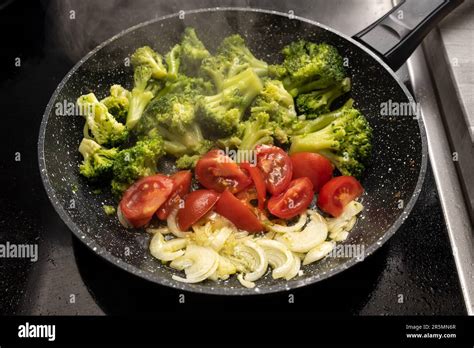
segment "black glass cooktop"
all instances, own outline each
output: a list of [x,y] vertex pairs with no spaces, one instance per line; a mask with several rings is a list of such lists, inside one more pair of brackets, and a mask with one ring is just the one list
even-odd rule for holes
[[[184,294],[184,298],[175,290],[158,286],[124,272],[97,256],[74,237],[55,212],[44,191],[37,165],[37,137],[43,112],[50,97],[59,82],[75,62],[60,44],[65,42],[60,33],[49,35],[56,30],[47,14],[46,3],[32,3],[25,7],[23,1],[15,1],[0,12],[0,32],[11,39],[2,41],[1,62],[0,98],[2,107],[2,145],[0,149],[0,239],[0,243],[39,244],[39,257],[37,262],[21,259],[1,259],[0,264],[0,314],[109,314],[152,313],[172,311],[178,314],[205,307],[207,312],[220,309],[223,305],[236,311],[308,311],[326,314],[384,315],[427,314],[454,315],[466,313],[439,200],[431,169],[428,170],[420,197],[411,215],[392,239],[362,263],[326,281],[290,292],[294,301],[288,301],[290,293],[247,297],[221,297],[205,295]],[[83,56],[91,47],[76,47]],[[111,28],[103,39],[116,33],[116,28]],[[123,23],[124,28],[133,23],[133,17]],[[20,58],[21,66],[16,66],[16,58]],[[88,33],[78,31],[78,35],[91,35]]]

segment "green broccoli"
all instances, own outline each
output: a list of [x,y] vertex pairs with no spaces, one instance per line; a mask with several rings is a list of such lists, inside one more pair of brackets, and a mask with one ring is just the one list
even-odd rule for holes
[[152,74],[151,70],[148,66],[143,65],[135,67],[134,71],[134,87],[131,92],[129,99],[129,109],[126,124],[129,129],[133,129],[140,119],[141,118],[146,107],[161,87],[160,82],[151,79]]
[[295,109],[293,98],[285,89],[281,81],[275,80],[268,80],[264,82],[264,87],[256,99],[251,109],[251,113],[259,113],[263,112],[267,113],[272,121],[279,125],[282,128],[287,128],[293,124],[297,119],[297,115]]
[[177,78],[179,71],[181,63],[181,56],[182,50],[181,46],[177,44],[166,54],[165,59],[167,66],[168,71],[167,76],[169,79],[173,80],[173,79]]
[[343,60],[335,47],[325,43],[318,44],[301,40],[290,44],[283,49],[284,60],[281,65],[274,65],[269,67],[269,74],[273,77],[282,81],[285,87],[290,93],[294,97],[302,93],[306,93],[316,89],[322,89],[327,88],[342,80],[345,76]]
[[320,129],[307,134],[292,137],[292,142],[289,153],[306,152],[316,152],[328,158],[338,169],[344,175],[350,175],[360,177],[364,169],[363,163],[370,155],[371,149],[372,129],[367,120],[358,110],[352,108],[342,107],[338,116],[331,122]]
[[175,164],[178,169],[193,169],[196,165],[198,161],[201,157],[201,155],[183,155],[177,159]]
[[314,118],[321,114],[330,112],[331,105],[339,97],[350,91],[351,87],[350,78],[344,78],[343,80],[325,89],[315,91],[305,94],[300,94],[296,99],[296,104],[299,112],[306,115],[307,118]]
[[129,108],[129,104],[130,92],[121,86],[119,85],[112,85],[110,89],[110,95],[100,101],[108,108],[108,110],[114,117],[118,121],[125,124]]
[[141,134],[154,135],[160,135],[164,140],[164,148],[167,154],[177,157],[185,155],[203,154],[210,148],[211,142],[204,139],[200,126],[195,120],[196,113],[193,98],[186,95],[178,95],[170,94],[163,97],[154,99],[148,107],[137,129]]
[[273,140],[272,136],[274,132],[274,123],[270,122],[270,118],[267,112],[259,112],[257,113],[253,113],[250,119],[246,121],[239,125],[240,130],[238,134],[240,135],[241,141],[240,145],[238,147],[239,151],[249,151],[254,150],[257,145],[264,144],[272,144]]
[[192,76],[196,75],[203,60],[211,56],[209,52],[204,45],[197,36],[194,28],[186,28],[182,37],[181,46],[181,52],[182,70],[184,74]]
[[104,104],[99,101],[93,93],[92,93],[78,97],[77,103],[82,114],[85,117],[86,121],[84,129],[84,137],[90,137],[90,132],[94,139],[98,144],[106,146],[115,146],[120,144],[127,140],[129,133],[126,126],[116,120]]
[[161,79],[168,78],[169,76],[167,69],[163,61],[163,57],[148,46],[138,48],[132,55],[131,58],[131,62],[134,67],[135,68],[139,66],[145,66],[149,67],[151,72],[151,76],[155,79]]
[[137,141],[135,145],[129,148],[119,151],[113,164],[113,170],[112,191],[115,195],[119,196],[134,182],[139,178],[152,175],[156,173],[157,162],[164,154],[164,146],[162,138],[157,136],[143,140]]
[[211,96],[205,96],[200,98],[199,107],[199,121],[205,129],[210,130],[215,134],[222,136],[227,136],[236,131],[238,125],[241,121],[246,110],[263,88],[262,82],[252,69],[249,68],[239,74],[228,79],[223,82],[223,90],[218,94]]
[[103,147],[93,140],[91,139],[83,138],[79,147],[79,151],[83,157],[83,161],[79,167],[81,175],[92,181],[97,181],[110,178],[114,161],[119,151],[115,148],[108,149]]
[[249,68],[253,69],[257,75],[263,77],[267,75],[268,71],[268,64],[265,62],[256,58],[248,48],[247,48],[243,39],[240,35],[233,35],[224,39],[220,45],[215,56],[210,56],[202,61],[201,70],[202,74],[210,78],[214,83],[219,92],[224,89],[224,81],[236,75]]

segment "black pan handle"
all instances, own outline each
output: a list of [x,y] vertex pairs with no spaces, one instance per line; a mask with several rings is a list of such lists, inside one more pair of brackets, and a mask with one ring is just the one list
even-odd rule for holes
[[404,0],[388,13],[365,29],[352,37],[375,52],[394,70],[400,68],[426,36],[445,16],[463,2],[463,0]]

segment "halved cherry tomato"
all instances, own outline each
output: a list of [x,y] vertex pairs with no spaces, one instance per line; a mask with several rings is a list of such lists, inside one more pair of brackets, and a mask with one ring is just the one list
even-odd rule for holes
[[351,176],[340,176],[332,179],[325,184],[320,190],[317,203],[321,210],[335,217],[339,216],[342,212],[344,207],[350,202],[363,194],[363,188],[357,179]]
[[170,176],[174,183],[173,189],[171,194],[167,201],[161,206],[157,212],[158,218],[162,220],[166,220],[171,212],[183,197],[189,192],[191,184],[192,174],[190,170],[183,170],[185,171],[180,171]]
[[334,168],[329,160],[320,154],[307,152],[303,152],[299,153],[296,153],[290,156],[293,166],[293,179],[304,177],[308,177],[311,181],[313,185],[313,188],[316,193],[320,191],[321,187],[332,178]]
[[141,227],[147,224],[151,219],[153,215],[168,198],[172,192],[173,186],[173,180],[164,175],[156,174],[156,175],[145,177],[139,180],[126,190],[120,203],[119,207],[124,218],[134,227]]
[[301,213],[310,205],[314,195],[312,183],[308,178],[304,177],[303,178],[299,178],[292,181],[286,191],[278,195],[271,197],[267,207],[271,214],[283,219],[290,219]]
[[215,207],[215,211],[229,220],[234,223],[237,228],[250,232],[257,232],[262,231],[264,227],[258,218],[257,218],[249,207],[233,195],[230,191],[227,190],[222,193],[220,198]]
[[257,192],[255,186],[252,185],[241,191],[235,194],[235,197],[250,207],[251,206],[253,206],[251,202],[257,200],[258,200]]
[[182,231],[186,231],[194,224],[198,221],[206,214],[210,211],[219,199],[219,195],[217,192],[210,190],[197,190],[190,193],[185,197],[184,206],[178,210],[177,216],[177,220],[179,227]]
[[262,210],[264,209],[264,205],[266,197],[266,187],[263,175],[260,170],[260,169],[255,166],[253,166],[247,162],[243,162],[245,163],[241,163],[241,167],[248,171],[251,177],[256,189],[258,201],[258,208]]
[[261,145],[256,148],[257,160],[257,166],[263,174],[267,190],[274,195],[281,193],[286,189],[291,181],[293,168],[292,167],[292,163],[286,152],[280,148],[275,146]]
[[195,170],[197,180],[206,188],[221,192],[227,189],[233,193],[239,192],[252,183],[251,179],[230,157],[226,156],[222,150],[211,150],[198,161]]

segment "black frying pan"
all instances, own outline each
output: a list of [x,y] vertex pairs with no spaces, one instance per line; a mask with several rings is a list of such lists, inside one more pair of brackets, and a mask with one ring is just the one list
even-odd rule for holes
[[[352,96],[358,108],[366,115],[374,129],[374,147],[372,159],[362,180],[366,192],[362,199],[365,209],[355,228],[344,243],[362,245],[365,249],[365,256],[371,254],[393,235],[409,214],[419,194],[427,166],[427,154],[425,133],[421,119],[411,116],[381,116],[381,103],[410,103],[413,99],[406,88],[393,73],[405,60],[433,25],[461,1],[442,1],[440,6],[432,8],[436,1],[429,0],[423,16],[417,15],[412,6],[425,2],[411,1],[404,3],[394,11],[403,11],[405,17],[415,24],[416,30],[411,31],[388,15],[352,39],[315,22],[281,13],[251,9],[233,8],[207,9],[187,12],[182,19],[178,14],[153,20],[131,28],[106,41],[77,63],[59,85],[46,108],[39,136],[39,163],[44,184],[54,208],[76,236],[99,255],[127,271],[156,283],[193,292],[232,295],[276,292],[307,285],[329,277],[350,267],[358,261],[354,258],[327,258],[304,268],[304,274],[290,281],[274,280],[268,275],[257,282],[258,290],[243,288],[234,277],[224,282],[207,281],[199,284],[184,284],[172,280],[172,271],[148,254],[149,235],[141,231],[126,231],[115,218],[106,218],[101,205],[116,203],[108,193],[92,194],[90,185],[79,175],[78,168],[81,158],[77,150],[82,137],[83,118],[58,114],[58,104],[74,103],[78,96],[93,91],[104,98],[111,84],[118,83],[130,88],[132,81],[131,68],[124,65],[124,61],[138,46],[149,45],[163,53],[178,41],[186,25],[195,27],[200,37],[211,51],[225,36],[235,33],[243,35],[256,55],[271,63],[279,62],[281,48],[288,43],[301,38],[317,42],[324,41],[336,46],[349,63],[348,72],[353,82]],[[365,47],[361,42],[372,44],[377,53]],[[395,38],[394,31],[399,31],[403,38]]]

